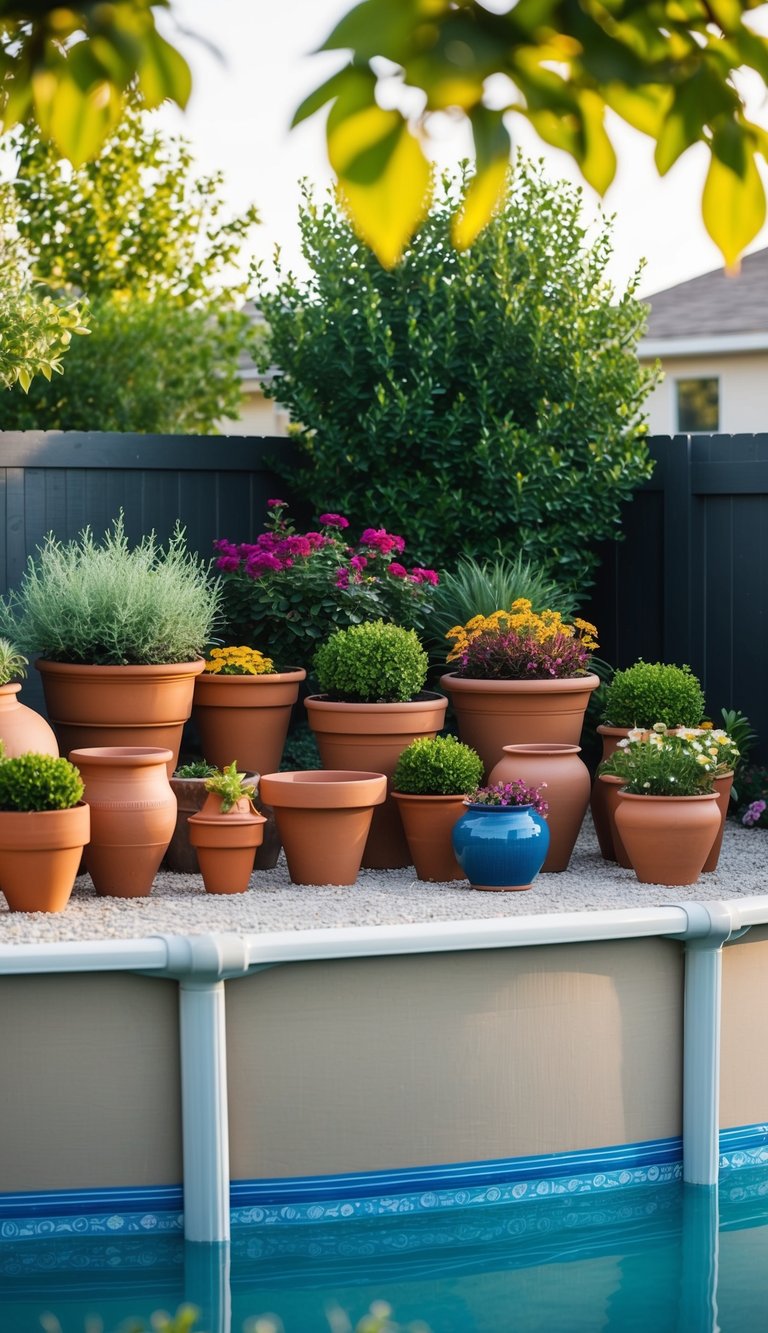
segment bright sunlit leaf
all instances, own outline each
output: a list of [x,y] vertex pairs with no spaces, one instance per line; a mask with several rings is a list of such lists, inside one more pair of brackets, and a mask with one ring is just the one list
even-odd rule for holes
[[[751,143],[743,139],[741,161],[732,143],[724,143],[721,135],[714,138],[712,155],[702,197],[702,214],[707,231],[723,255],[727,267],[733,268],[744,250],[759,232],[766,218],[766,202],[764,188],[755,161]],[[734,125],[727,133],[733,141]]]

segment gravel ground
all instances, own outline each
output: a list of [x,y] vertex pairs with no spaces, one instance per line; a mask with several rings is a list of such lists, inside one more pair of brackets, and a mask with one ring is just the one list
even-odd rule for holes
[[726,899],[768,894],[768,831],[748,830],[728,821],[718,870],[685,889],[639,885],[633,873],[601,860],[590,820],[586,821],[567,873],[539,875],[531,891],[518,893],[482,893],[471,890],[467,883],[428,884],[417,881],[412,870],[362,871],[355,887],[300,887],[291,885],[283,857],[274,870],[254,873],[248,893],[229,896],[207,896],[199,877],[162,872],[156,878],[151,897],[131,900],[97,897],[88,876],[80,876],[64,914],[10,914],[0,895],[0,944],[145,937],[159,933],[189,935],[215,931],[254,933],[355,925],[377,925],[501,917],[666,904],[686,900]]

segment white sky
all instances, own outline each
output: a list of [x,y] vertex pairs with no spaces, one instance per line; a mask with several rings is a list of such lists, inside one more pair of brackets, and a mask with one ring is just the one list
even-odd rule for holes
[[[236,208],[255,202],[263,220],[255,245],[256,254],[267,259],[277,241],[294,264],[299,258],[297,218],[299,178],[305,176],[320,186],[331,178],[324,151],[323,113],[291,132],[288,128],[294,109],[309,91],[339,66],[342,58],[338,55],[310,56],[353,0],[178,0],[173,3],[181,25],[219,47],[220,60],[197,41],[175,35],[193,66],[195,88],[187,113],[162,112],[167,125],[183,132],[191,142],[202,170],[223,169],[228,201]],[[616,216],[614,232],[615,255],[611,273],[617,285],[627,281],[642,256],[648,261],[640,291],[648,294],[720,265],[720,254],[706,235],[700,217],[700,197],[707,161],[703,148],[689,151],[663,181],[655,174],[650,141],[616,122],[619,170],[603,206]],[[567,156],[544,146],[518,123],[512,127],[518,143],[534,156],[544,156],[552,176],[580,179]],[[750,85],[750,113],[768,127],[766,88],[756,78]],[[442,144],[438,160],[446,165],[468,154],[468,141],[458,135]],[[598,200],[585,186],[585,208],[593,210]],[[768,245],[768,226],[751,248]]]

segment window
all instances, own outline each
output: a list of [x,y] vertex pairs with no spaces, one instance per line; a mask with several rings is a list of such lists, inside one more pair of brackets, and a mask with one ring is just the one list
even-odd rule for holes
[[706,378],[685,378],[676,380],[677,408],[677,430],[684,433],[699,432],[715,432],[719,430],[719,381],[715,376]]

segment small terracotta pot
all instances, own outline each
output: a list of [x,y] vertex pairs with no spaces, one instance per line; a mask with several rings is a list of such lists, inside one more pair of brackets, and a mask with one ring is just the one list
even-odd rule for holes
[[274,809],[291,879],[294,883],[310,885],[353,885],[357,878],[375,807],[381,807],[387,795],[387,778],[383,773],[345,770],[310,770],[261,775],[260,790],[263,797]]
[[161,747],[119,747],[91,747],[70,751],[69,758],[79,769],[85,785],[85,799],[91,808],[91,841],[85,852],[84,863],[98,893],[104,896],[139,897],[148,895],[173,832],[176,819],[176,799],[169,785],[167,767],[172,755]]
[[306,670],[296,669],[285,672],[259,676],[233,676],[205,673],[195,678],[193,716],[200,736],[202,751],[209,763],[221,768],[235,760],[239,768],[256,772],[272,772],[279,768],[292,709],[297,699],[300,685],[306,678]]
[[256,848],[262,841],[265,818],[254,810],[248,797],[242,798],[227,812],[222,811],[222,799],[214,793],[207,793],[206,799],[199,813],[190,816],[188,822],[189,839],[197,854],[206,892],[213,894],[233,894],[247,891],[254,864]]
[[579,757],[581,748],[577,745],[551,743],[545,744],[504,745],[504,756],[490,773],[487,783],[508,782],[519,778],[529,787],[547,786],[543,794],[549,805],[547,820],[550,836],[549,849],[542,867],[542,873],[558,873],[566,871],[589,803],[591,784],[589,771]]
[[205,663],[203,658],[188,663],[141,666],[97,666],[59,663],[40,659],[34,664],[41,674],[48,715],[58,739],[61,753],[66,755],[72,748],[137,747],[166,748],[172,753],[166,769],[170,777],[177,765],[183,727],[191,712],[195,677],[203,671]]
[[418,880],[432,882],[448,882],[467,878],[453,853],[452,836],[454,825],[467,809],[464,795],[416,795],[392,791],[392,797],[397,804]]
[[615,817],[616,825],[640,882],[670,886],[682,886],[695,883],[702,871],[720,824],[720,814],[715,793],[686,797],[644,796],[631,794],[621,789]]
[[59,749],[55,734],[43,717],[16,699],[22,687],[18,682],[0,686],[0,739],[4,747],[4,758],[9,759],[31,752],[59,757]]
[[733,785],[734,774],[732,771],[714,779],[714,785],[720,819],[720,826],[716,834],[712,847],[703,867],[702,873],[713,873],[717,868],[723,839],[726,820],[730,802],[731,789]]
[[[315,734],[322,762],[326,769],[382,773],[388,778],[388,793],[397,762],[404,749],[416,738],[437,736],[443,725],[448,701],[443,695],[425,691],[417,699],[403,703],[362,704],[335,702],[320,696],[309,696],[305,701],[310,726]],[[362,863],[367,868],[396,868],[410,865],[410,855],[397,807],[388,795],[386,802],[376,807]]]
[[[601,854],[604,860],[617,861],[614,846],[614,827],[608,809],[608,787],[596,777],[592,787],[591,802],[591,812]],[[603,747],[601,763],[610,758],[615,752],[621,739],[626,739],[630,729],[609,726],[601,723],[597,728],[598,734],[602,737]]]
[[[200,867],[196,849],[189,840],[188,825],[189,816],[200,812],[207,795],[204,778],[180,778],[175,776],[170,779],[171,788],[177,800],[177,815],[175,829],[164,858],[164,863],[171,871],[179,873],[200,874]],[[261,806],[261,812],[266,821],[262,830],[262,842],[257,848],[254,866],[256,870],[273,869],[279,857],[280,845],[274,813],[269,807]],[[245,773],[245,783],[256,788],[258,779],[256,773]]]
[[596,674],[558,680],[474,680],[450,673],[441,677],[440,684],[449,694],[457,715],[460,738],[480,754],[487,775],[499,760],[504,747],[509,744],[544,743],[578,744],[590,695],[600,682]]
[[70,809],[38,812],[0,812],[0,885],[11,912],[61,912],[68,903],[79,867],[83,848],[88,843],[90,830],[90,811],[88,805],[82,802]]
[[604,812],[613,854],[610,858],[606,858],[618,863],[623,869],[634,869],[616,824],[615,815],[619,800],[619,796],[624,780],[616,775],[605,774],[600,776],[598,780],[604,793],[603,800]]

